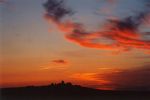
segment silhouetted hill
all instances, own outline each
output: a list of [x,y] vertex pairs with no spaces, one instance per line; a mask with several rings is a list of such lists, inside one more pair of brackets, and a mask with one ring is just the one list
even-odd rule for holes
[[150,100],[150,92],[138,91],[105,91],[94,89],[84,87],[77,85],[73,85],[70,83],[66,83],[63,81],[60,83],[56,84],[52,83],[51,85],[45,86],[31,86],[27,87],[13,88],[7,88],[1,89],[1,92],[2,100]]

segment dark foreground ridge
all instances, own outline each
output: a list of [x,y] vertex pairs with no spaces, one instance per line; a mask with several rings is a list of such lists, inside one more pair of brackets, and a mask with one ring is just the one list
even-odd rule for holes
[[51,85],[45,86],[34,86],[15,88],[4,88],[0,90],[1,92],[1,96],[0,100],[2,99],[3,100],[150,100],[150,92],[146,91],[145,92],[143,91],[107,91],[94,89],[80,86],[78,85],[73,85],[70,83],[66,83],[63,81],[60,83],[56,84],[52,83]]

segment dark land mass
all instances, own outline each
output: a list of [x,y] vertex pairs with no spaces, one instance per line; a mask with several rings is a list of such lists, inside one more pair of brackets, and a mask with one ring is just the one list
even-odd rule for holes
[[70,83],[65,83],[62,81],[61,83],[55,84],[51,83],[53,84],[46,86],[30,86],[26,87],[10,88],[2,88],[0,91],[1,91],[1,95],[0,100],[150,100],[150,91],[108,91],[100,90],[84,87],[77,85],[73,85]]

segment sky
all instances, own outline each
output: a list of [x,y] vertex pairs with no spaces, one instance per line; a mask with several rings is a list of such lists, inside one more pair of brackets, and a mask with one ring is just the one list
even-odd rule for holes
[[46,85],[52,82],[59,82],[62,80],[75,84],[100,89],[146,89],[150,90],[150,78],[145,76],[150,76],[150,13],[149,0],[64,0],[64,3],[54,7],[53,4],[57,4],[61,1],[59,0],[0,0],[0,20],[1,30],[0,32],[1,42],[0,51],[1,49],[0,62],[0,87],[10,87],[34,85]]

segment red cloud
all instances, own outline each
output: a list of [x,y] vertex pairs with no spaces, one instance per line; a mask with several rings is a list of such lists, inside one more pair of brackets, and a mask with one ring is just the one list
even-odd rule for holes
[[[78,44],[85,47],[91,48],[104,49],[109,50],[126,51],[130,50],[134,48],[138,49],[142,49],[150,51],[150,41],[146,40],[142,40],[143,35],[138,30],[140,26],[143,22],[143,20],[145,20],[149,19],[149,10],[147,12],[147,8],[144,9],[146,9],[145,11],[138,14],[136,16],[128,17],[124,19],[113,20],[109,20],[109,21],[106,26],[110,26],[108,27],[103,27],[105,28],[104,30],[106,31],[99,31],[99,30],[92,32],[87,31],[82,23],[78,23],[71,21],[62,20],[65,16],[70,14],[71,10],[67,10],[65,6],[60,4],[62,2],[59,2],[51,0],[57,4],[59,4],[59,6],[55,7],[53,8],[52,4],[52,3],[48,2],[46,7],[46,11],[45,18],[49,21],[57,26],[59,30],[63,32],[64,33],[66,33],[65,36],[66,39],[70,41]],[[55,11],[56,7],[57,9],[62,9],[63,11],[64,12],[59,12],[59,10],[57,10]],[[102,42],[99,40],[103,40],[110,41],[112,42]],[[53,11],[52,8],[55,9]],[[58,15],[61,14],[61,16]]]
[[[139,39],[143,36],[137,33],[139,32],[137,32],[133,30],[123,30],[117,29],[117,28],[112,30],[108,29],[107,29],[108,31],[103,32],[105,31],[88,32],[83,28],[81,24],[78,23],[68,22],[63,23],[52,20],[49,16],[49,18],[46,18],[51,21],[56,25],[57,25],[59,30],[67,34],[65,36],[69,41],[74,42],[80,45],[85,47],[94,48],[110,50],[119,50],[123,51],[126,50],[130,50],[132,48],[145,49],[150,50],[150,41],[146,41]],[[106,39],[114,41],[113,43],[109,44],[97,42],[95,41],[100,39],[102,38],[106,38]]]

